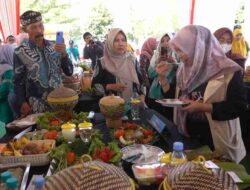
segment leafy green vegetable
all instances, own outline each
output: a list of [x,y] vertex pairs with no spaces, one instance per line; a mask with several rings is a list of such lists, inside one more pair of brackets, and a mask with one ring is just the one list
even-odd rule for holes
[[69,122],[73,123],[77,125],[85,121],[89,122],[89,119],[87,118],[88,114],[88,112],[81,112],[78,114],[74,112],[73,113],[73,117]]
[[38,128],[50,130],[54,130],[61,131],[60,126],[56,126],[50,125],[50,124],[49,120],[53,118],[56,119],[58,119],[62,124],[66,122],[74,123],[74,124],[78,125],[78,124],[83,122],[84,121],[88,121],[89,123],[89,119],[87,118],[88,114],[87,112],[81,112],[78,114],[75,112],[47,112],[42,115],[38,117],[38,121],[37,122]]
[[70,150],[76,154],[76,156],[80,157],[81,156],[84,154],[87,154],[88,152],[88,148],[83,142],[81,139],[77,138],[76,140],[69,145],[69,148],[72,149]]
[[54,172],[55,173],[67,167],[67,153],[69,150],[68,144],[64,143],[57,147],[52,149],[51,154],[50,152],[50,157],[56,161],[56,163],[52,165]]
[[60,131],[60,128],[56,126],[53,126],[49,124],[49,119],[57,117],[54,115],[56,114],[51,112],[47,112],[42,115],[38,117],[37,124],[38,128],[42,129],[46,129],[50,131],[51,130],[55,130]]
[[108,161],[112,163],[116,163],[120,162],[120,161],[122,157],[122,153],[120,152],[118,152]]
[[119,147],[118,148],[118,144],[115,142],[113,141],[108,144],[109,148],[113,151],[114,155],[109,161],[109,162],[114,163],[116,163],[120,161],[122,157],[122,154]]
[[102,148],[106,145],[100,140],[102,139],[96,138],[92,138],[90,146],[88,152],[88,154],[92,156],[95,152],[95,150],[97,147],[101,149],[104,149]]

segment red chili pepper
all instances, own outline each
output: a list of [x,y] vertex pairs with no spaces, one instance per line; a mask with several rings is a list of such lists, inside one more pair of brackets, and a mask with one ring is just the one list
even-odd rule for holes
[[110,161],[109,160],[108,154],[106,152],[102,152],[99,158],[103,161],[106,162]]
[[104,152],[107,153],[109,153],[109,149],[106,145],[104,148]]
[[98,157],[100,156],[101,152],[100,148],[96,148],[96,153]]
[[110,150],[108,155],[109,159],[110,160],[113,156],[113,152],[114,151]]

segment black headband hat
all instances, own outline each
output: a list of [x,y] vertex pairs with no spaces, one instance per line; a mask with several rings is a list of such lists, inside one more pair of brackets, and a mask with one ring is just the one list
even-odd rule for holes
[[30,10],[25,12],[20,16],[20,20],[23,27],[25,27],[33,23],[42,21],[42,17],[40,12],[37,12],[35,11]]

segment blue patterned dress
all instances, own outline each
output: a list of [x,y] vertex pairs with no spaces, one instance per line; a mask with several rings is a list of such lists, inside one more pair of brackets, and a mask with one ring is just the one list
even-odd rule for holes
[[54,45],[50,42],[44,39],[45,48],[40,48],[35,45],[32,41],[26,41],[15,50],[14,55],[14,90],[17,97],[20,105],[25,102],[28,102],[32,109],[32,113],[39,113],[51,110],[47,102],[47,96],[53,89],[57,88],[61,85],[62,81],[62,71],[68,76],[72,75],[73,71],[73,66],[71,61],[68,57],[64,58],[61,58],[61,54],[54,50]]

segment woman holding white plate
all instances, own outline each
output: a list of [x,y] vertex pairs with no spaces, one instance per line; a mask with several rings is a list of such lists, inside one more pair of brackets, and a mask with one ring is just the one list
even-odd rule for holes
[[177,72],[177,97],[189,103],[186,107],[176,107],[174,117],[175,122],[178,128],[179,132],[188,137],[195,138],[203,144],[209,145],[211,149],[215,150],[218,156],[234,161],[238,163],[243,159],[246,154],[245,148],[242,139],[239,118],[240,114],[244,112],[246,108],[246,100],[241,73],[243,69],[233,61],[227,58],[219,43],[207,28],[201,26],[189,25],[180,30],[173,39],[169,42],[170,46],[177,54],[183,63],[180,66]]

